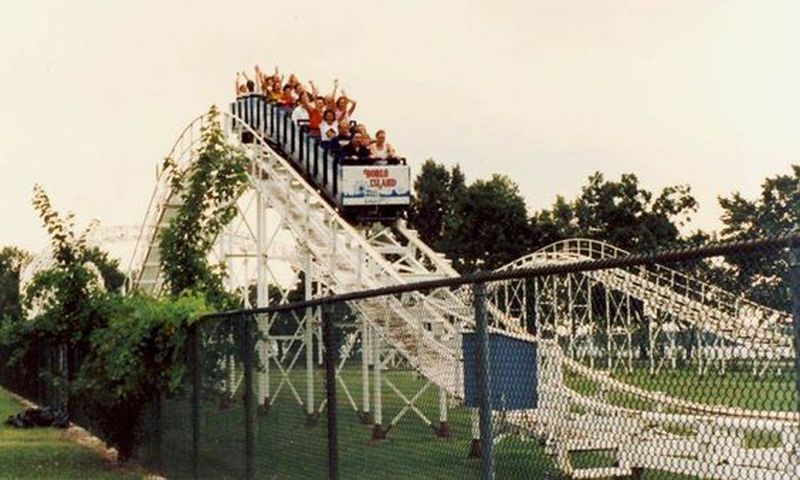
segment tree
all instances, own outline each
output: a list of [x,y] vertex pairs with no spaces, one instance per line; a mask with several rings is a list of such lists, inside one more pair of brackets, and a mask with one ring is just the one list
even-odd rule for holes
[[[457,199],[462,198],[466,191],[467,186],[466,185],[465,177],[461,169],[460,165],[456,164],[451,170],[448,191],[450,197],[451,203]],[[452,206],[447,212],[452,215]]]
[[[797,231],[800,220],[800,166],[794,164],[790,173],[766,178],[761,187],[761,193],[756,199],[748,200],[737,191],[727,197],[720,197],[719,201],[723,211],[721,218],[723,225],[719,238],[726,240],[743,240],[757,238],[772,237]],[[724,273],[723,277],[728,281],[728,288],[744,293],[750,298],[760,303],[777,308],[788,309],[791,303],[789,291],[785,287],[788,283],[789,262],[786,253],[781,251],[770,251],[753,254],[728,256],[723,267]]]
[[439,247],[449,217],[452,213],[455,195],[463,191],[464,178],[458,166],[453,169],[452,173],[443,165],[438,164],[431,159],[427,159],[423,164],[414,182],[414,193],[409,214],[409,221],[419,233],[421,239],[435,249]]
[[519,191],[518,186],[507,177],[500,175],[493,175],[489,181],[479,180],[466,187],[462,196],[455,201],[452,215],[448,222],[442,243],[445,252],[453,261],[454,267],[463,273],[479,270],[492,270],[523,255],[528,252],[530,231],[525,202]]
[[537,211],[528,219],[525,203],[516,185],[506,177],[495,175],[490,181],[479,180],[468,186],[458,165],[451,170],[429,159],[423,165],[414,183],[415,194],[410,214],[410,222],[420,233],[422,240],[453,259],[455,267],[462,272],[496,268],[529,252],[566,238],[582,237],[606,241],[626,250],[640,252],[694,244],[704,236],[700,232],[684,238],[681,231],[698,207],[688,185],[669,186],[655,193],[642,188],[634,174],[623,174],[618,181],[607,180],[598,172],[590,176],[577,197],[570,201],[559,195],[550,208]]
[[[92,307],[103,323],[92,331],[90,347],[81,358],[80,369],[72,386],[74,398],[79,402],[82,413],[90,418],[106,443],[117,448],[121,461],[130,458],[145,432],[141,420],[146,408],[160,396],[178,390],[185,379],[187,368],[185,361],[186,344],[189,325],[210,311],[203,295],[183,295],[159,300],[137,294],[125,296],[110,292],[105,292],[92,299]],[[214,361],[212,365],[205,366],[204,374],[220,369],[220,361]],[[217,349],[229,347],[217,343]]]
[[[91,332],[96,328],[98,320],[92,313],[90,305],[92,297],[100,291],[100,284],[88,254],[87,237],[97,222],[92,222],[80,235],[74,232],[74,215],[70,213],[63,216],[54,209],[48,196],[41,186],[34,186],[33,206],[39,215],[48,234],[54,261],[53,268],[36,273],[24,293],[24,307],[35,316],[31,319],[43,337],[82,352],[87,348]],[[68,378],[71,379],[75,373],[68,359]]]
[[534,249],[538,249],[564,239],[581,236],[575,213],[573,204],[569,202],[562,196],[558,195],[555,201],[550,209],[544,209],[536,213],[530,218],[531,223],[532,237],[531,241]]
[[582,237],[605,241],[624,249],[637,252],[648,251],[684,245],[681,229],[690,219],[690,214],[696,211],[697,204],[688,185],[668,186],[656,194],[640,187],[638,179],[634,174],[623,174],[618,182],[606,180],[602,174],[598,172],[589,177],[579,196],[570,203],[559,196],[551,209],[536,213],[532,218],[533,236],[540,247],[557,240],[573,237]]
[[720,197],[719,201],[723,211],[721,219],[724,226],[721,232],[721,237],[725,239],[738,240],[753,238],[770,237],[795,231],[800,220],[800,165],[793,165],[791,175],[778,175],[768,178],[762,183],[760,196],[753,200],[747,200],[738,191],[727,197]]
[[103,280],[104,287],[109,291],[114,292],[121,292],[123,286],[125,282],[126,276],[120,269],[118,259],[110,258],[107,252],[103,251],[97,247],[89,247],[84,254],[84,258],[96,266]]
[[[89,228],[78,235],[74,231],[73,214],[61,215],[53,207],[45,191],[38,184],[34,189],[34,205],[47,231],[54,259],[53,266],[36,274],[24,293],[25,309],[33,314],[25,322],[3,322],[0,330],[0,343],[11,348],[12,360],[24,366],[35,366],[37,378],[64,385],[66,393],[66,405],[71,417],[78,407],[107,442],[118,450],[121,460],[131,456],[140,437],[140,417],[147,405],[162,394],[177,389],[187,368],[184,362],[185,345],[189,325],[209,310],[204,295],[183,295],[162,300],[137,295],[125,297],[118,294],[122,279],[115,262],[99,249],[86,247]],[[54,357],[65,359],[65,369],[60,362],[39,360]],[[100,275],[113,290],[101,289]]]
[[11,246],[0,248],[0,321],[4,318],[19,319],[22,313],[19,287],[20,275],[21,271],[30,261],[31,257],[29,253],[21,249]]
[[640,187],[636,176],[632,174],[623,174],[618,182],[606,181],[599,172],[591,176],[576,204],[576,214],[579,228],[590,238],[603,239],[621,248],[633,251],[647,251],[679,245],[680,229],[689,219],[689,213],[696,211],[697,203],[690,193],[690,188],[686,185],[665,187],[657,197],[650,192]]

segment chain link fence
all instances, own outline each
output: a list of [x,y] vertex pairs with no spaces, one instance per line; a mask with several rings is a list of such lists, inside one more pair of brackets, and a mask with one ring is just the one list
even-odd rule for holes
[[[627,255],[601,242],[580,239],[561,242],[492,273],[313,299],[306,302],[212,315],[190,327],[184,380],[173,395],[155,401],[144,417],[139,458],[169,478],[230,478],[277,479],[502,478],[788,479],[800,477],[800,418],[798,405],[797,308],[800,273],[788,250],[795,237],[708,246],[653,255]],[[30,385],[48,385],[39,362],[22,369],[3,369],[2,384],[31,398],[42,399]]]

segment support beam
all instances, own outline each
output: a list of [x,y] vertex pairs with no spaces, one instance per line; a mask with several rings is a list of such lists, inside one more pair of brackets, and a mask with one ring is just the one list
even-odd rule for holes
[[443,388],[439,388],[439,423],[436,429],[436,436],[442,438],[447,438],[451,436],[451,433],[449,428],[448,419],[447,392]]
[[480,458],[481,454],[480,433],[479,413],[477,408],[470,409],[471,429],[471,436],[470,449],[468,454],[468,458]]
[[[266,225],[266,206],[261,188],[256,191],[256,224],[257,272],[256,299],[257,307],[262,308],[269,305],[268,290],[267,261],[266,242],[267,238]],[[269,350],[270,345],[269,330],[269,319],[265,313],[257,316],[257,324],[261,339],[258,343],[259,362],[261,367],[258,371],[256,385],[257,404],[260,412],[265,413],[270,403],[270,382],[269,371],[270,367]]]
[[380,348],[381,340],[377,332],[373,332],[372,338],[373,366],[374,379],[373,384],[374,393],[373,404],[373,425],[372,440],[384,440],[386,437],[386,432],[383,427],[382,408],[382,382],[381,375],[382,363],[380,355]]
[[[306,308],[304,313],[305,319],[304,340],[306,371],[306,405],[307,421],[308,425],[315,425],[317,418],[315,409],[314,390],[314,375],[313,342],[315,309],[311,308]],[[312,271],[311,252],[306,249],[304,261],[305,268],[304,287],[305,299],[309,300],[313,297],[312,286]]]
[[338,480],[338,439],[337,416],[336,374],[337,350],[335,345],[334,322],[331,312],[332,306],[324,305],[320,318],[323,328],[323,334],[325,345],[325,376],[327,412],[327,426],[328,440],[327,444],[328,470],[328,479],[333,480]]
[[606,367],[609,372],[613,370],[615,365],[616,359],[611,357],[616,357],[617,350],[616,339],[613,338],[614,332],[613,324],[614,320],[611,313],[610,294],[609,288],[605,285],[604,289],[606,321],[606,356],[607,354],[606,363],[607,363]]
[[370,364],[371,345],[370,338],[370,328],[365,317],[362,315],[360,330],[361,340],[362,380],[361,397],[362,395],[362,409],[360,413],[360,419],[362,424],[368,424],[372,423],[370,416],[369,364]]

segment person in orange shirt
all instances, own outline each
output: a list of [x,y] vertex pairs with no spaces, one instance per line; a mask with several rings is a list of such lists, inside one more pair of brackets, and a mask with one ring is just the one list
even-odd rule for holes
[[292,85],[286,84],[283,88],[282,93],[280,97],[279,104],[282,106],[290,109],[294,107],[296,101],[294,95]]

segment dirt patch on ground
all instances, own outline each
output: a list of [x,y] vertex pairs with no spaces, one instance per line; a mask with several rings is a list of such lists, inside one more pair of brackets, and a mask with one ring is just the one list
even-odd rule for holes
[[62,433],[62,437],[72,442],[77,443],[89,449],[109,462],[116,462],[118,458],[118,454],[116,449],[108,447],[103,441],[96,437],[86,430],[81,427],[71,424],[71,426]]

